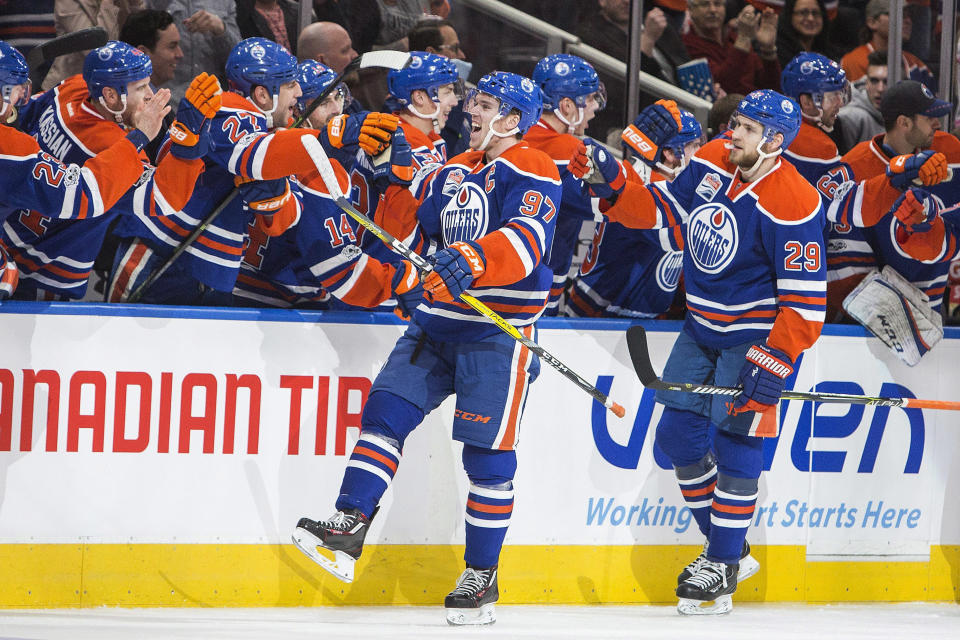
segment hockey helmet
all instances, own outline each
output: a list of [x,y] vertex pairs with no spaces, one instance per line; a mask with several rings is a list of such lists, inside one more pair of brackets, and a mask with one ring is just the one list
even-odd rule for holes
[[[4,104],[9,103],[9,99],[12,94],[14,87],[30,83],[28,67],[22,54],[6,42],[0,40],[0,93]],[[29,87],[15,106],[21,106],[27,103],[31,93]]]
[[264,86],[272,96],[277,96],[281,85],[297,80],[298,72],[297,59],[279,44],[262,37],[253,37],[242,40],[235,46],[228,57],[225,68],[230,89],[249,98],[255,86]]
[[576,105],[581,108],[585,106],[587,98],[594,93],[600,93],[600,109],[604,108],[606,101],[606,92],[593,66],[578,56],[560,53],[548,56],[540,60],[533,71],[532,78],[543,92],[543,109],[557,109],[562,98],[567,97],[573,100]]
[[846,73],[837,62],[817,53],[807,52],[801,52],[790,61],[783,70],[781,76],[781,86],[786,95],[798,102],[801,94],[809,94],[818,108],[822,108],[824,94],[836,91],[841,92],[842,104],[847,104],[850,99],[850,87],[847,81]]
[[517,132],[523,134],[540,119],[543,106],[541,90],[528,78],[513,73],[501,71],[495,71],[482,77],[468,99],[480,93],[487,94],[498,100],[500,105],[499,117],[505,117],[510,114],[511,110],[516,109],[520,115],[520,120],[517,126]]
[[[297,107],[301,113],[305,111],[310,103],[328,88],[336,79],[338,74],[326,65],[314,60],[306,60],[298,64],[297,79],[303,93],[297,101]],[[340,99],[344,98],[346,94],[344,85],[340,84],[331,94]]]
[[114,88],[123,98],[127,93],[127,84],[151,77],[152,71],[152,64],[149,56],[140,50],[120,41],[110,41],[101,47],[92,50],[86,55],[83,66],[82,75],[91,98],[101,98],[104,87]]
[[463,96],[463,84],[456,67],[449,58],[429,53],[416,51],[411,53],[410,65],[402,69],[389,70],[387,77],[387,85],[389,93],[386,103],[388,108],[399,110],[412,104],[412,93],[416,90],[424,90],[434,102],[439,102],[438,88],[452,83],[459,98]]
[[[780,133],[784,138],[779,150],[784,150],[792,143],[799,131],[801,120],[801,113],[799,105],[792,99],[772,90],[755,90],[742,99],[734,113],[734,117],[739,114],[749,119],[759,122],[763,127],[763,142],[771,141],[776,133]],[[735,127],[735,122],[731,119],[731,128]]]

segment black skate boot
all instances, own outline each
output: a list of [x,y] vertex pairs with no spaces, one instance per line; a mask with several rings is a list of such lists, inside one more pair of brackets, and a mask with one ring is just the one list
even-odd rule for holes
[[[738,583],[743,581],[751,577],[757,573],[759,569],[759,562],[750,554],[750,546],[745,539],[742,549],[738,573]],[[678,576],[677,585],[681,584],[694,574],[707,559],[709,541],[705,540],[701,554],[684,568]]]
[[[305,517],[300,519],[292,536],[294,544],[305,554],[324,569],[342,581],[349,583],[353,581],[355,560],[361,556],[364,539],[370,524],[378,510],[377,508],[369,519],[356,509],[351,508],[342,511],[338,511],[326,520],[315,521]],[[332,560],[327,554],[321,553],[320,549],[333,553]]]
[[[732,610],[731,594],[735,592],[737,587],[738,565],[730,565],[705,560],[694,574],[677,587],[676,594],[679,598],[678,607],[678,612],[684,615],[713,615],[727,613]],[[706,604],[714,601],[713,605]]]
[[447,622],[451,625],[478,625],[491,624],[495,622],[495,614],[494,605],[499,596],[497,580],[498,566],[485,569],[479,569],[468,567],[458,578],[456,587],[446,596],[444,605],[447,610]]

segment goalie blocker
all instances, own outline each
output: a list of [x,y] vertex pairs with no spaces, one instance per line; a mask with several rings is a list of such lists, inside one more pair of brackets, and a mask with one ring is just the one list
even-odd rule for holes
[[930,307],[930,298],[888,265],[881,272],[873,271],[844,299],[843,306],[845,311],[885,344],[898,357],[911,367],[919,363],[923,355],[933,348],[943,337],[942,316]]

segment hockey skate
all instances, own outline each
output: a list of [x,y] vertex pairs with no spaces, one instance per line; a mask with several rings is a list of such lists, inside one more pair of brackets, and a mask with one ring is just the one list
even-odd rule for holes
[[364,539],[377,508],[369,519],[356,509],[348,509],[344,511],[338,511],[327,520],[315,521],[305,517],[300,519],[292,536],[293,543],[306,555],[320,566],[343,582],[350,583],[354,580],[354,566],[362,551]]
[[[749,543],[745,540],[742,549],[738,573],[738,583],[743,581],[751,577],[757,573],[759,569],[759,562],[751,555]],[[677,582],[678,586],[698,571],[702,564],[707,561],[707,557],[709,541],[705,540],[701,554],[685,567],[678,576]]]
[[499,597],[497,579],[498,568],[495,566],[488,569],[476,569],[469,567],[458,578],[456,587],[446,596],[444,604],[447,610],[447,622],[451,625],[482,625],[491,624],[496,621],[494,606]]
[[676,588],[676,594],[679,599],[677,607],[679,613],[685,615],[716,615],[728,613],[732,610],[731,594],[735,592],[737,587],[738,571],[737,565],[729,565],[705,560],[696,572]]

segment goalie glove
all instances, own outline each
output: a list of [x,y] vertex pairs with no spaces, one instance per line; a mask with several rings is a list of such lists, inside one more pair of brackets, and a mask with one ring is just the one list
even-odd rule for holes
[[477,242],[455,242],[451,246],[439,251],[428,258],[433,263],[434,269],[424,279],[424,288],[435,300],[443,302],[453,302],[479,277],[485,272],[486,263],[482,247]]
[[913,155],[900,155],[891,159],[886,171],[886,175],[893,187],[903,191],[912,185],[918,183],[924,186],[933,186],[946,179],[948,175],[948,164],[943,153],[927,150]]
[[787,379],[793,372],[793,362],[787,354],[765,344],[752,346],[745,355],[746,361],[739,374],[738,381],[743,390],[728,408],[729,414],[734,415],[750,411],[763,412],[773,408],[779,401]]
[[399,125],[399,119],[396,115],[376,112],[361,113],[351,115],[343,114],[334,117],[321,132],[319,138],[322,144],[326,144],[335,149],[343,149],[348,147],[357,146],[365,153],[371,156],[377,156],[387,149],[394,133]]
[[660,100],[642,110],[633,123],[627,126],[620,137],[626,145],[645,163],[652,168],[656,168],[657,163],[661,161],[662,155],[662,145],[682,130],[682,121],[680,111],[676,103],[671,100]]
[[205,156],[209,147],[210,136],[209,132],[210,121],[221,108],[222,91],[217,77],[204,72],[194,78],[179,104],[175,121],[171,126],[169,132],[172,143],[170,153],[182,159],[195,159]]
[[573,176],[584,181],[589,187],[592,195],[613,201],[623,190],[626,183],[626,173],[622,166],[609,152],[589,138],[579,144],[568,164],[568,169]]

